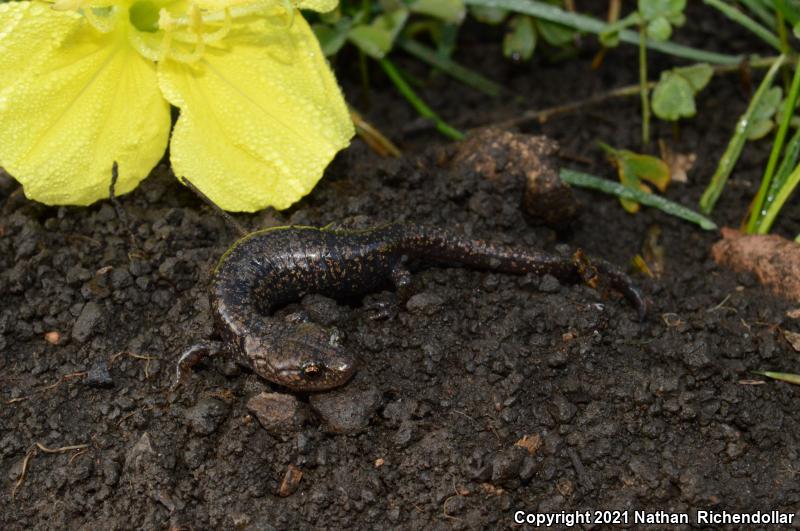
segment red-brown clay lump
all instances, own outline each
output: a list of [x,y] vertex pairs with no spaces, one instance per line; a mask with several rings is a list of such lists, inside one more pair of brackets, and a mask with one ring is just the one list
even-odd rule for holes
[[745,235],[734,229],[726,227],[721,230],[723,238],[712,247],[712,256],[716,262],[736,271],[753,273],[759,281],[778,295],[793,301],[800,301],[800,244],[775,235]]

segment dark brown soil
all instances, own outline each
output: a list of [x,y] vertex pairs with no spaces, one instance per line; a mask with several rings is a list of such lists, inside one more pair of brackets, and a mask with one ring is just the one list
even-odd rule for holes
[[[286,223],[321,225],[354,217],[358,224],[408,220],[440,226],[478,237],[557,250],[561,242],[625,266],[641,249],[650,227],[660,226],[666,258],[663,278],[638,280],[653,303],[649,318],[641,324],[624,300],[550,278],[516,277],[457,269],[428,269],[414,274],[415,298],[400,306],[391,292],[376,293],[351,306],[312,296],[301,303],[310,314],[341,326],[362,364],[355,380],[337,393],[272,402],[296,409],[292,417],[266,430],[247,407],[249,398],[276,387],[219,359],[202,364],[178,392],[169,393],[175,359],[184,347],[212,333],[206,288],[211,267],[233,239],[225,224],[161,167],[135,192],[121,199],[133,230],[133,243],[108,201],[89,208],[48,208],[19,199],[13,181],[0,179],[0,352],[0,529],[83,529],[472,528],[509,526],[516,511],[657,510],[797,511],[800,506],[798,388],[781,382],[751,385],[755,369],[800,372],[800,363],[782,331],[800,331],[800,321],[786,315],[800,303],[775,298],[750,276],[719,269],[708,250],[719,236],[651,209],[628,216],[613,197],[578,190],[583,209],[577,225],[562,234],[526,223],[517,198],[500,195],[474,177],[456,175],[436,166],[436,149],[422,146],[442,142],[376,74],[369,108],[361,99],[356,78],[342,71],[349,98],[407,151],[403,160],[380,160],[359,141],[337,159],[318,188],[292,210],[237,217],[251,229]],[[421,94],[453,124],[466,128],[507,119],[526,109],[571,102],[636,80],[634,48],[611,50],[599,72],[588,68],[596,47],[589,38],[575,60],[555,64],[543,58],[518,66],[502,63],[496,37],[471,35],[460,49],[460,60],[511,87],[523,101],[492,100],[437,75]],[[667,196],[694,207],[747,100],[737,76],[717,77],[700,97],[698,118],[683,123],[675,150],[699,155],[688,184],[673,183]],[[614,100],[522,129],[558,139],[568,166],[611,177],[594,140],[636,149],[639,131],[637,99]],[[769,143],[749,144],[714,214],[717,223],[737,226],[756,188]],[[681,33],[682,40],[737,51],[762,49],[738,29],[700,9],[699,31]],[[793,238],[800,230],[800,209],[795,201],[782,215],[776,232]],[[655,135],[672,140],[672,126],[657,122]],[[400,63],[423,79],[426,72],[412,61]],[[376,307],[390,308],[388,319],[372,320]],[[653,56],[653,72],[669,65],[668,58]],[[49,454],[35,444],[51,449],[81,445],[87,447]]]

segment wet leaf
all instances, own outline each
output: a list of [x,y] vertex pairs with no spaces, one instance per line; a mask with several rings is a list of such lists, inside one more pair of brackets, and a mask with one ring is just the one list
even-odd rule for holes
[[666,18],[662,17],[658,17],[648,23],[646,31],[648,37],[657,41],[667,41],[671,35],[672,29],[670,24]]
[[503,42],[503,52],[505,56],[516,61],[528,61],[532,56],[536,46],[536,34],[531,17],[519,15],[512,18],[510,24],[510,30],[506,35]]
[[470,14],[477,20],[482,23],[492,25],[497,25],[503,22],[506,18],[509,12],[509,11],[501,8],[472,5],[470,7]]
[[652,99],[653,111],[659,118],[674,121],[682,118],[691,117],[696,114],[695,96],[697,92],[707,85],[713,74],[712,66],[705,64],[698,64],[690,67],[678,68],[668,71],[662,72],[661,77],[653,92]]
[[466,11],[463,0],[415,0],[409,7],[412,12],[426,14],[450,23],[459,23],[463,21]]
[[681,118],[693,117],[696,113],[694,94],[691,84],[683,77],[672,72],[662,72],[661,78],[652,93],[652,105],[653,111],[660,119],[675,121]]
[[[607,154],[610,162],[615,166],[621,183],[631,189],[638,189],[647,193],[651,192],[650,188],[641,181],[647,181],[655,185],[661,192],[665,191],[670,181],[670,168],[664,161],[656,157],[637,153],[627,150],[619,150],[600,142],[601,147]],[[640,209],[639,203],[625,198],[620,198],[621,205],[629,212],[634,213]]]
[[747,136],[748,140],[756,140],[764,137],[771,130],[774,125],[773,118],[777,112],[781,104],[782,98],[782,88],[778,86],[774,86],[769,89],[759,101],[752,114],[751,121]]
[[358,25],[352,28],[348,35],[348,39],[367,55],[376,59],[381,59],[391,50],[395,39],[404,26],[409,12],[405,9],[400,9],[378,16],[369,24]]
[[682,25],[686,21],[683,12],[686,6],[686,0],[639,0],[638,5],[638,10],[642,17],[648,21],[653,21],[661,17],[670,24],[678,26]]
[[320,24],[316,24],[312,28],[320,44],[323,54],[328,57],[335,55],[341,48],[347,40],[349,28],[340,29],[335,27]]
[[578,32],[566,26],[541,19],[534,19],[535,26],[538,34],[541,38],[549,44],[557,47],[561,47],[571,44]]
[[685,78],[690,84],[695,92],[698,92],[704,88],[712,78],[714,71],[712,66],[706,63],[699,63],[691,66],[674,68],[672,71],[677,74]]

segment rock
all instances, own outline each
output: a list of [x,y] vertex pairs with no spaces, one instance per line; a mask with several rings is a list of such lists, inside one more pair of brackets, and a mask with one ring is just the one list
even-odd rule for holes
[[413,295],[406,303],[406,308],[410,311],[423,311],[429,314],[444,303],[444,300],[436,294],[428,292],[424,292]]
[[540,292],[549,293],[556,293],[560,289],[561,285],[558,279],[550,274],[545,274],[542,278],[538,288]]
[[265,430],[272,433],[283,433],[290,432],[299,427],[304,423],[306,415],[302,408],[302,404],[293,395],[278,393],[263,392],[247,400],[246,408],[254,415]]
[[496,485],[518,477],[520,473],[521,469],[527,455],[527,451],[519,447],[512,447],[511,449],[500,451],[492,458],[492,470],[491,479],[492,483]]
[[90,301],[84,305],[72,329],[72,338],[78,342],[82,343],[89,339],[94,332],[102,320],[103,312],[102,307],[94,301]]
[[225,403],[213,398],[206,398],[200,400],[197,404],[186,411],[186,417],[192,430],[196,433],[204,435],[208,435],[215,432],[227,415],[227,407]]
[[96,363],[88,372],[84,383],[90,387],[105,388],[112,387],[114,384],[107,362],[103,360]]
[[299,487],[300,482],[303,476],[303,472],[298,468],[290,464],[288,467],[283,479],[279,488],[279,496],[286,497],[294,493]]
[[312,407],[325,423],[331,432],[350,434],[359,432],[366,428],[372,416],[377,410],[381,402],[381,395],[375,388],[359,389],[352,386],[347,386],[341,389],[329,392],[312,395],[309,401]]
[[146,461],[156,454],[155,453],[150,440],[149,434],[146,431],[133,446],[126,456],[125,461],[125,469],[135,471],[142,470],[146,465]]

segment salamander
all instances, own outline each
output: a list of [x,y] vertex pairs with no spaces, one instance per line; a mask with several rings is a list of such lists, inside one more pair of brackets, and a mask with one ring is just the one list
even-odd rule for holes
[[637,310],[640,319],[645,318],[646,300],[628,276],[606,261],[588,258],[579,250],[571,257],[561,257],[525,247],[510,246],[462,237],[442,229],[412,224],[391,224],[367,230],[351,230],[297,226],[276,227],[253,232],[236,241],[221,257],[212,275],[210,298],[216,329],[221,341],[205,341],[194,345],[184,352],[178,363],[178,381],[185,377],[192,366],[206,356],[222,352],[269,381],[295,391],[317,391],[341,386],[353,375],[356,367],[355,359],[343,345],[342,336],[335,327],[328,328],[301,318],[280,319],[270,315],[278,308],[313,293],[336,298],[358,296],[375,290],[390,280],[401,295],[408,294],[411,280],[409,264],[454,265],[511,274],[550,274],[566,282],[584,282],[595,288],[600,277],[625,296]]

